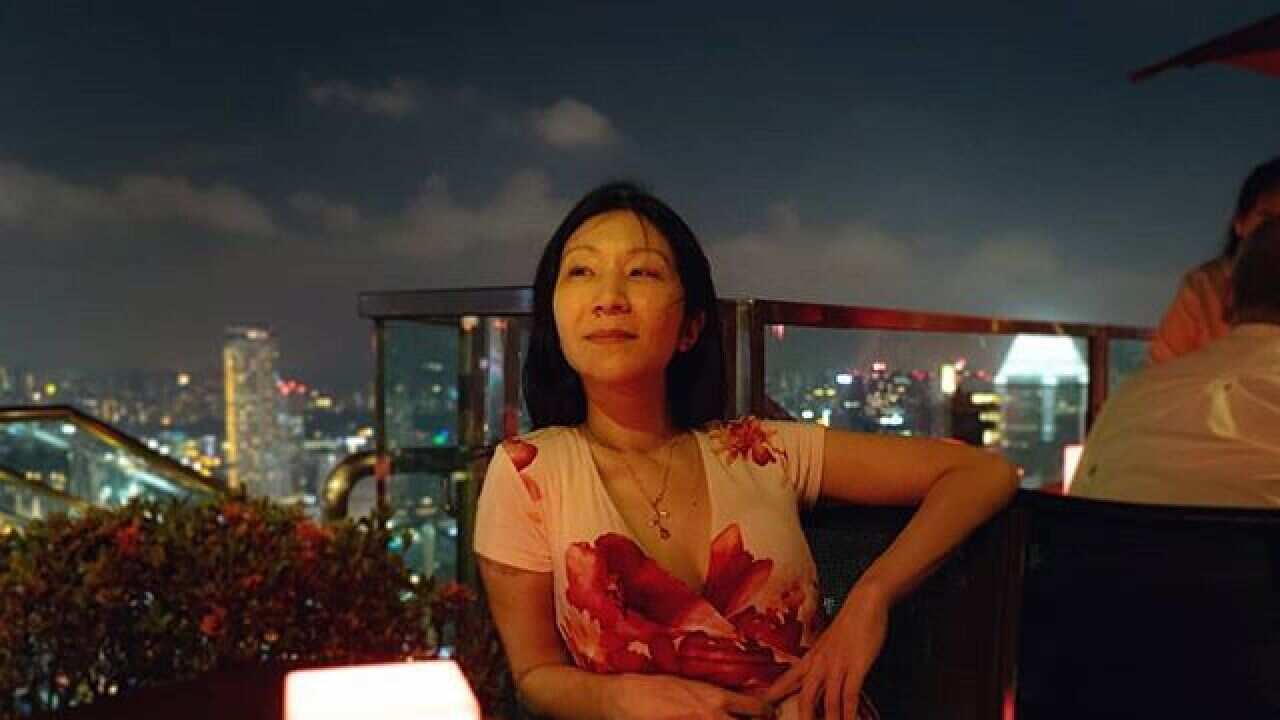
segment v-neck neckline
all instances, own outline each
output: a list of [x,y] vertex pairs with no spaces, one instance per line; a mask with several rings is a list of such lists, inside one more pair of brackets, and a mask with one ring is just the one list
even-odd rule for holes
[[711,543],[716,534],[715,526],[717,506],[715,488],[709,468],[713,458],[700,432],[695,429],[690,431],[697,443],[703,478],[706,484],[708,513],[707,536],[699,553],[703,562],[702,566],[695,568],[699,575],[699,586],[694,587],[659,564],[624,517],[603,482],[603,477],[592,453],[591,446],[580,427],[574,425],[572,429],[580,450],[584,455],[591,472],[593,490],[601,494],[614,528],[619,529],[644,552],[645,557],[654,562],[664,573],[699,596],[705,588],[710,569]]

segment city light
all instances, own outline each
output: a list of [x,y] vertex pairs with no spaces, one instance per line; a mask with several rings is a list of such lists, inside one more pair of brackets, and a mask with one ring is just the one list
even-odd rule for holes
[[1084,445],[1077,443],[1068,444],[1063,447],[1063,479],[1064,494],[1069,494],[1072,483],[1083,453]]
[[836,383],[840,385],[851,385],[853,382],[853,375],[850,373],[838,373],[835,377]]
[[951,364],[945,364],[941,366],[939,375],[940,381],[940,391],[945,395],[949,396],[955,393],[958,385],[957,372],[956,367]]
[[183,372],[184,373],[178,373],[177,378],[177,385],[180,387],[186,387],[190,385],[191,380],[191,376],[187,373]]

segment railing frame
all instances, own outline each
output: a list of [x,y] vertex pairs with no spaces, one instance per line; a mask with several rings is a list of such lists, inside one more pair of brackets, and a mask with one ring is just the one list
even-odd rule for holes
[[[777,324],[817,328],[991,334],[1027,333],[1070,336],[1087,339],[1090,380],[1086,427],[1091,426],[1107,395],[1107,364],[1111,339],[1150,339],[1150,329],[1125,326],[1043,321],[752,298],[720,300],[729,415],[770,415],[765,388],[766,366],[765,327]],[[372,461],[366,458],[338,466],[329,484],[335,496],[326,490],[326,503],[346,504],[345,493],[370,474],[376,478],[378,507],[386,507],[386,483],[396,460],[388,445],[386,396],[387,330],[391,321],[454,325],[459,331],[459,449],[467,459],[465,470],[469,479],[481,477],[490,447],[485,423],[501,423],[503,435],[511,431],[510,418],[485,418],[486,374],[478,367],[489,346],[482,319],[529,317],[533,311],[533,289],[527,286],[492,287],[368,292],[358,295],[358,315],[372,321],[375,359],[375,452]],[[520,374],[511,352],[506,353],[504,405],[515,406],[520,396]],[[479,482],[466,482],[460,504],[459,533],[470,532]],[[458,567],[463,580],[475,581],[471,557],[459,557]],[[506,344],[511,336],[509,329],[501,340]]]
[[205,477],[169,457],[162,455],[119,429],[72,406],[63,405],[34,406],[0,407],[0,425],[38,421],[58,421],[74,424],[111,446],[127,450],[146,459],[147,463],[156,466],[177,483],[189,491],[200,492],[212,492],[218,495],[232,494],[224,480],[217,476]]

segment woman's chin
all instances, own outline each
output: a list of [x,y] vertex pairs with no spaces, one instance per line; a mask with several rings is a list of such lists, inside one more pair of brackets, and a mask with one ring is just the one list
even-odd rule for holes
[[662,382],[663,373],[646,367],[638,367],[628,362],[597,362],[578,369],[579,375],[587,386],[624,388],[629,387],[649,389]]

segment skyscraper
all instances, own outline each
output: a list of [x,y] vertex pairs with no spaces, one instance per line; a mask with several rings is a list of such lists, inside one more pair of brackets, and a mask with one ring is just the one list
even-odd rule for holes
[[1083,442],[1085,413],[1088,399],[1089,370],[1079,346],[1083,341],[1066,336],[1018,334],[1015,339],[995,379],[996,391],[1002,396],[1001,409],[1003,416],[1006,452],[1008,458],[1023,468],[1026,481],[1037,487],[1062,481],[1064,446]]
[[223,355],[226,434],[227,479],[232,488],[243,488],[251,494],[277,498],[290,494],[294,489],[290,483],[285,434],[280,422],[280,397],[277,383],[276,362],[279,355],[276,342],[268,330],[254,327],[232,327],[227,329]]

